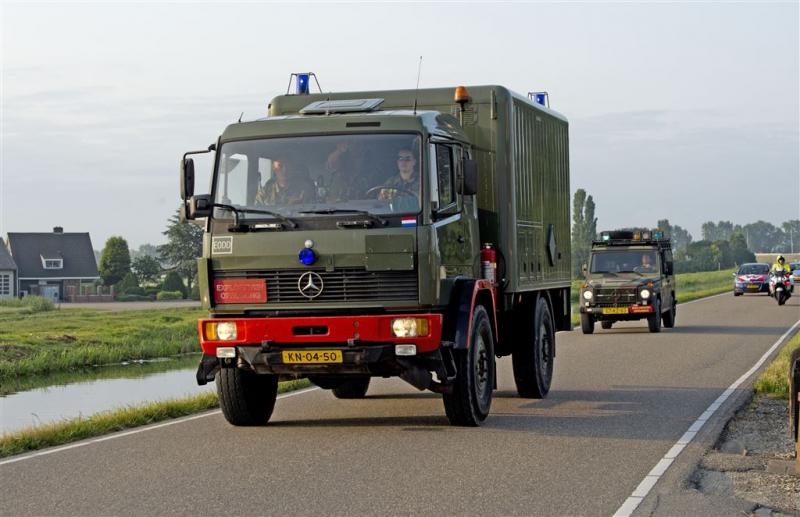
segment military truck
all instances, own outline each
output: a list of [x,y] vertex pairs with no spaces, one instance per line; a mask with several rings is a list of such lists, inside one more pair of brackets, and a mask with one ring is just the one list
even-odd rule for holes
[[[272,412],[279,380],[305,378],[339,398],[364,398],[372,377],[399,377],[418,389],[442,393],[446,416],[453,425],[477,426],[488,416],[496,380],[495,358],[512,355],[515,384],[520,397],[545,398],[551,386],[556,348],[556,331],[571,329],[568,124],[563,116],[501,86],[464,86],[432,89],[281,95],[270,101],[267,118],[230,124],[208,150],[185,153],[180,170],[184,218],[204,220],[203,256],[199,260],[199,290],[210,316],[199,321],[199,338],[203,356],[196,375],[200,385],[216,379],[222,412],[233,425],[265,425]],[[194,153],[215,152],[210,194],[194,195]]]
[[596,322],[600,322],[603,329],[611,329],[614,322],[647,319],[650,332],[661,332],[662,325],[668,328],[674,327],[676,315],[676,289],[670,240],[660,231],[610,231],[602,232],[599,240],[593,241],[588,265],[583,265],[585,280],[581,288],[579,299],[580,304],[581,326],[583,334],[592,334]]

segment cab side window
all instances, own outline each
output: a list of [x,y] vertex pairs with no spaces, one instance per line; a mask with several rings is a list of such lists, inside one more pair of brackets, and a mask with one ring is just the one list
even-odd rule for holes
[[454,166],[452,148],[446,145],[436,145],[436,157],[438,189],[440,209],[455,203],[456,199],[454,189],[455,182],[454,179]]

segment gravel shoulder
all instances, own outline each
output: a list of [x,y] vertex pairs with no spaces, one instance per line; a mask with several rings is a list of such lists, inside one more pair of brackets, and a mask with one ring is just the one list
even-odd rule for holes
[[690,487],[707,496],[724,499],[753,515],[761,517],[791,515],[797,515],[800,508],[800,475],[795,473],[795,445],[788,432],[788,409],[786,401],[759,396],[737,412],[735,416],[729,421],[714,448],[703,457],[690,480]]

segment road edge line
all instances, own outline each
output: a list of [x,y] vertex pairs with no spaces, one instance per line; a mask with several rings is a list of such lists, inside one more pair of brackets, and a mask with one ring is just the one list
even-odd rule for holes
[[[76,442],[70,444],[38,451],[4,460],[0,460],[0,466],[19,462],[51,454],[107,441],[140,433],[210,416],[220,414],[221,410],[217,409],[199,414],[186,416],[165,422],[157,423],[142,427],[99,437]],[[319,390],[316,386],[289,392],[277,396],[276,400],[278,400]]]
[[709,406],[692,424],[681,437],[655,465],[613,515],[615,517],[630,517],[680,454],[694,439],[698,433],[720,408],[739,386],[755,373],[789,336],[793,335],[800,323],[799,319],[771,346],[753,366],[726,389]]

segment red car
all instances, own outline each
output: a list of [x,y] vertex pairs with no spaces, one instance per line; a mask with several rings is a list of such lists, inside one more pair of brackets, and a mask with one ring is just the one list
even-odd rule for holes
[[734,273],[734,296],[739,296],[745,293],[768,293],[769,282],[768,281],[770,266],[765,263],[745,263],[740,266],[738,272]]

